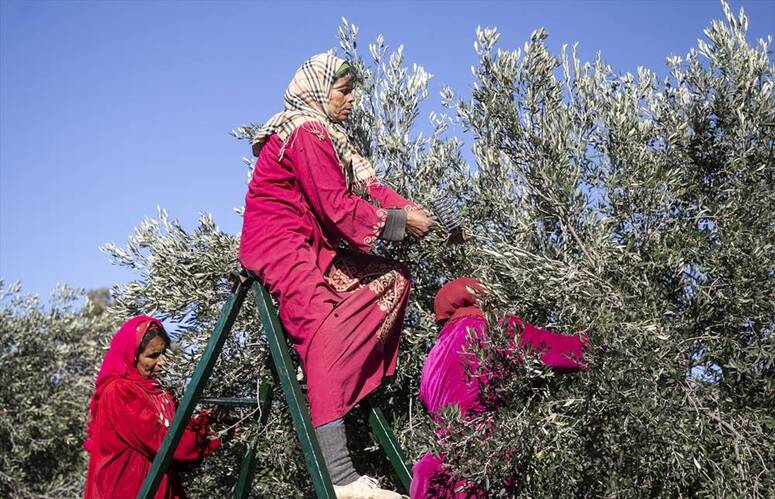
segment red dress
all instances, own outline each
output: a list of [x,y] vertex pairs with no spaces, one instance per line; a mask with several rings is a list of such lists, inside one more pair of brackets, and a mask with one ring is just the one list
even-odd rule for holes
[[[142,376],[134,366],[134,357],[145,330],[137,328],[150,321],[161,327],[161,323],[149,317],[136,317],[124,324],[114,337],[97,379],[95,392],[90,403],[90,417],[87,442],[83,445],[90,455],[84,495],[85,499],[120,498],[132,498],[136,497],[175,414],[175,401],[152,380]],[[155,495],[156,499],[186,498],[177,471],[195,466],[201,459],[219,446],[219,440],[209,438],[207,420],[203,413],[191,419],[173,455],[173,461],[169,471],[163,476]]]
[[[247,194],[239,258],[245,267],[255,273],[278,301],[280,318],[301,360],[307,379],[307,393],[313,426],[318,426],[342,417],[359,401],[379,386],[384,376],[394,374],[403,317],[410,286],[408,270],[403,264],[369,254],[384,226],[388,208],[417,209],[414,205],[385,186],[374,182],[368,191],[376,206],[349,192],[332,143],[321,125],[311,122],[300,126],[290,135],[286,145],[276,134],[269,138],[261,150]],[[355,252],[338,250],[341,239]]]

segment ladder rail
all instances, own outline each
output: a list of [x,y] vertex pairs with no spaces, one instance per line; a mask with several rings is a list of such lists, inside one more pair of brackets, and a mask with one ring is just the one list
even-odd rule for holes
[[372,430],[399,479],[407,492],[409,491],[412,478],[412,473],[408,466],[402,448],[380,408],[368,397],[365,401],[368,408],[368,422]]
[[249,278],[247,281],[238,283],[235,290],[226,302],[205,350],[193,373],[192,378],[177,409],[171,425],[168,429],[162,444],[155,456],[150,470],[138,494],[137,499],[150,499],[154,496],[163,476],[168,470],[171,463],[174,450],[177,446],[187,425],[195,406],[219,356],[226,338],[238,314],[253,280]]
[[[235,487],[234,496],[235,499],[247,499],[251,490],[256,468],[256,452],[260,435],[260,433],[254,437],[253,441],[248,444],[242,459],[238,481]],[[273,386],[269,384],[261,384],[259,390],[258,398],[259,418],[259,427],[263,427],[266,423],[268,419],[272,401]]]
[[291,362],[283,331],[273,305],[271,297],[265,287],[256,281],[253,286],[255,299],[264,328],[264,332],[267,340],[278,377],[288,404],[297,435],[317,497],[321,499],[335,499],[335,495],[330,477],[312,425],[307,405],[294,372],[290,370]]

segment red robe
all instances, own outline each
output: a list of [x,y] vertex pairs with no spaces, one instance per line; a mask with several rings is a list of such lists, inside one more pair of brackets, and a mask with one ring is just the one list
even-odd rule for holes
[[[174,400],[153,381],[140,375],[134,364],[134,357],[145,330],[142,326],[153,321],[161,328],[161,323],[149,317],[137,317],[126,322],[114,337],[97,379],[95,393],[90,404],[90,417],[87,442],[83,445],[90,454],[84,495],[85,499],[118,498],[135,498],[151,467],[152,461],[159,449],[175,413]],[[186,498],[177,471],[197,465],[202,457],[219,447],[219,440],[209,438],[207,420],[203,413],[191,419],[173,455],[173,461],[169,471],[163,476],[155,496],[156,499]]]
[[[360,400],[378,387],[384,376],[394,373],[402,322],[410,285],[408,269],[400,263],[369,255],[384,226],[388,208],[416,209],[415,205],[377,182],[370,186],[369,195],[376,206],[349,191],[332,144],[322,126],[306,123],[295,130],[285,143],[276,135],[270,137],[261,150],[247,194],[239,257],[244,267],[254,272],[278,301],[280,319],[300,357],[307,379],[307,390],[312,422],[316,427],[342,417]],[[356,252],[344,252],[338,249],[342,239]]]

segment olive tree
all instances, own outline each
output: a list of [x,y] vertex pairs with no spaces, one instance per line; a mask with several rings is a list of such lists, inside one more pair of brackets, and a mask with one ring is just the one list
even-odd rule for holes
[[[414,281],[396,377],[379,392],[384,408],[412,461],[428,451],[445,454],[449,472],[492,495],[557,496],[573,491],[577,496],[773,495],[773,355],[773,260],[773,150],[775,110],[770,40],[753,45],[746,38],[747,18],[722,4],[724,19],[712,23],[695,50],[667,61],[667,76],[640,67],[635,75],[618,73],[599,56],[590,62],[580,60],[574,45],[554,54],[546,47],[547,32],[538,28],[520,49],[499,48],[496,28],[477,29],[475,48],[478,57],[471,96],[443,89],[440,100],[445,112],[432,112],[427,123],[420,121],[420,104],[428,98],[429,73],[419,66],[406,67],[402,46],[391,52],[380,36],[363,56],[357,49],[357,28],[345,20],[339,30],[340,52],[359,68],[361,83],[349,129],[352,141],[378,165],[386,183],[425,206],[441,194],[458,207],[471,234],[465,245],[449,245],[439,232],[422,241],[380,245],[377,251],[409,263]],[[436,334],[430,309],[438,285],[461,274],[480,278],[487,287],[490,313],[514,312],[529,321],[565,332],[584,331],[589,335],[591,371],[572,376],[556,376],[531,360],[516,364],[486,346],[476,353],[505,374],[484,390],[501,401],[498,410],[481,416],[491,422],[461,421],[452,410],[445,413],[446,438],[440,441],[417,399],[419,371]],[[104,247],[115,263],[137,270],[137,279],[115,289],[115,320],[142,312],[176,323],[179,349],[168,373],[169,382],[180,391],[203,350],[230,287],[228,273],[238,270],[238,235],[223,233],[208,214],[189,232],[161,209],[157,217],[142,221],[124,248],[113,243]],[[188,478],[191,495],[225,493],[233,486],[241,445],[254,439],[259,445],[255,495],[306,497],[312,490],[279,392],[266,427],[256,426],[256,413],[242,412],[240,430],[221,453]],[[256,396],[258,384],[268,382],[267,351],[255,310],[245,305],[207,389],[210,394]],[[360,436],[354,443],[361,471],[389,478],[390,470],[374,445]],[[503,346],[506,337],[496,326],[488,341]],[[235,129],[237,138],[251,138],[255,125]],[[353,427],[366,425],[357,411],[350,418]],[[471,147],[474,165],[464,160],[463,147]]]
[[86,292],[68,287],[57,288],[46,306],[37,296],[24,294],[18,282],[7,286],[0,281],[0,495],[4,497],[76,497],[82,494],[86,465],[86,455],[82,447],[89,398],[93,390],[95,376],[114,326],[104,310],[109,304],[107,289]]

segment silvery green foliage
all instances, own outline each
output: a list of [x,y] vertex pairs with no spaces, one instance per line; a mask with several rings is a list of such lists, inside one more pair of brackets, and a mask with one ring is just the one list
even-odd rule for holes
[[[508,373],[485,390],[495,395],[509,394],[488,439],[482,425],[449,420],[453,437],[440,447],[458,473],[495,494],[513,477],[513,496],[561,496],[572,490],[583,496],[773,496],[773,402],[775,365],[773,283],[773,146],[774,134],[773,69],[769,40],[750,46],[744,37],[748,19],[723,5],[725,21],[715,21],[705,33],[707,39],[683,58],[668,59],[669,76],[660,81],[654,72],[639,67],[638,75],[618,75],[600,59],[583,64],[572,49],[553,56],[545,46],[546,32],[537,29],[520,51],[496,50],[498,33],[491,29],[478,30],[476,48],[480,58],[472,100],[457,102],[458,117],[474,135],[478,170],[472,187],[481,206],[477,207],[481,268],[496,301],[533,322],[568,331],[585,330],[591,339],[591,372],[572,377],[556,377],[528,362],[518,367],[481,350],[479,356]],[[492,343],[505,347],[505,337],[494,333]]]
[[48,305],[44,305],[36,296],[23,294],[18,283],[7,286],[0,280],[0,496],[24,498],[51,497],[76,497],[82,494],[86,465],[86,455],[82,448],[88,401],[93,389],[93,382],[113,326],[104,310],[108,290],[85,293],[81,290],[64,287],[55,289]]
[[[514,493],[526,497],[567,495],[569,490],[583,496],[772,495],[773,413],[773,218],[773,68],[768,40],[751,47],[745,39],[747,20],[724,5],[725,21],[714,22],[694,52],[669,60],[667,78],[641,67],[636,75],[619,75],[603,61],[581,62],[573,46],[553,55],[546,47],[547,32],[538,28],[520,50],[500,49],[495,29],[477,30],[473,95],[461,99],[446,88],[440,96],[450,115],[432,114],[428,125],[418,119],[430,76],[422,67],[406,68],[402,48],[391,52],[381,37],[368,47],[368,60],[357,51],[357,28],[344,20],[339,33],[342,53],[358,66],[362,82],[349,127],[350,135],[396,190],[423,205],[441,192],[460,208],[473,234],[468,244],[450,247],[438,233],[422,241],[383,245],[377,250],[411,264],[414,282],[396,378],[382,390],[383,405],[412,461],[428,450],[446,453],[451,469],[498,496],[510,482]],[[565,331],[586,331],[591,341],[591,372],[565,377],[553,376],[532,361],[515,366],[491,354],[487,361],[509,373],[487,388],[487,396],[505,398],[490,435],[482,427],[448,418],[449,437],[438,446],[416,398],[419,370],[436,333],[430,311],[438,284],[458,275],[475,275],[487,283],[494,312],[512,311],[532,322]],[[106,246],[115,262],[138,270],[138,279],[116,290],[116,318],[147,312],[180,324],[179,350],[169,372],[169,382],[179,390],[203,349],[229,288],[224,276],[237,268],[237,237],[220,232],[207,215],[190,234],[163,213],[137,227],[126,248]],[[311,489],[282,403],[276,403],[267,429],[257,429],[250,414],[225,452],[208,460],[187,484],[193,496],[226,493],[235,481],[241,444],[256,437],[261,444],[254,493],[263,496],[307,497]],[[266,352],[252,307],[246,306],[207,391],[211,394],[255,396],[257,377],[266,376]],[[391,474],[365,435],[359,414],[351,420],[360,471],[383,476]],[[468,166],[461,156],[462,137],[469,137],[476,163]],[[234,130],[239,138],[250,138],[253,126]],[[501,346],[505,338],[495,330],[491,342]]]

